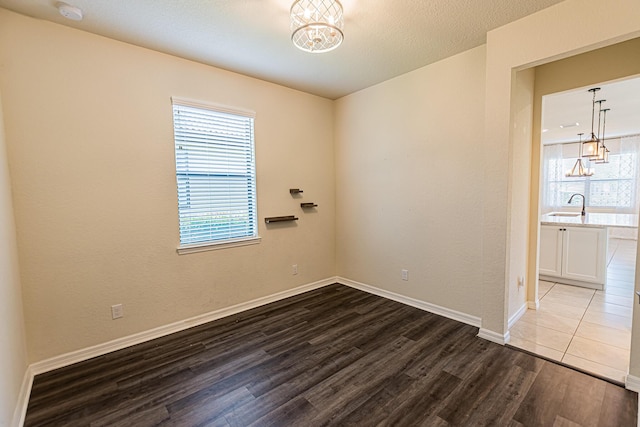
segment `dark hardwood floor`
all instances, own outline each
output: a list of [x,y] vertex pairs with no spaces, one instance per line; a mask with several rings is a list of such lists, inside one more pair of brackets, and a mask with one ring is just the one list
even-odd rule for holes
[[319,426],[323,425],[412,426],[636,426],[638,395],[613,384],[527,354],[477,338],[477,328],[340,285],[336,284],[35,377],[25,426]]

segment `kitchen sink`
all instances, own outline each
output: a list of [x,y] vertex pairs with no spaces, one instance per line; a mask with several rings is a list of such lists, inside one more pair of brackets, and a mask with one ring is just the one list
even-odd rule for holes
[[547,215],[551,216],[568,217],[576,217],[581,215],[581,213],[579,212],[553,212]]

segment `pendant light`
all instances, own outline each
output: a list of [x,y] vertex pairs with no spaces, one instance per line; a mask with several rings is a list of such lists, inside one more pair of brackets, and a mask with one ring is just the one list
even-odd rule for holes
[[580,154],[575,164],[571,170],[566,172],[565,177],[581,177],[592,176],[595,172],[589,168],[585,168],[582,161],[582,146],[583,148],[582,137],[583,133],[579,133],[579,140]]
[[604,158],[604,150],[602,144],[601,132],[602,112],[603,111],[602,107],[602,103],[607,101],[603,99],[595,101],[598,105],[598,120],[597,133],[596,135],[598,139],[598,148],[595,156],[590,158],[590,160],[596,163],[601,162]]
[[587,140],[582,143],[582,157],[594,157],[598,156],[599,141],[598,138],[594,132],[595,106],[595,101],[596,93],[601,88],[597,87],[588,90],[593,93],[592,108],[592,124],[591,137]]
[[603,123],[602,130],[601,143],[598,151],[598,155],[595,159],[595,163],[600,164],[609,163],[609,155],[610,151],[605,145],[605,136],[606,116],[607,112],[611,109],[604,109],[600,111],[603,115]]

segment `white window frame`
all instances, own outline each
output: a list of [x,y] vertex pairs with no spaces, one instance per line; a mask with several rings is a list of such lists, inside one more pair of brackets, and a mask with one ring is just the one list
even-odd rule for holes
[[[255,113],[247,110],[177,97],[171,97],[173,115],[179,226],[180,243],[177,249],[178,254],[183,254],[256,244],[261,240],[258,234],[257,192],[255,162],[254,120]],[[212,223],[205,220],[210,235],[206,237],[195,232],[187,233],[186,223],[194,210],[201,209],[227,208],[232,197],[240,196],[237,212],[248,217],[238,232],[227,230],[227,237],[221,231],[217,237]],[[224,148],[231,142],[226,135],[213,130],[208,133],[201,129],[195,133],[203,138],[193,139],[178,114],[181,109],[185,112],[196,112],[209,117],[198,117],[212,120],[206,124],[213,127],[219,126],[226,118],[250,128],[247,134],[245,130],[236,145],[237,134],[234,137],[233,149]],[[229,185],[226,194],[217,187],[204,188],[202,179],[205,175],[210,181],[214,175],[226,175],[228,185],[235,179],[240,181],[240,191],[235,190]],[[193,186],[188,182],[200,178],[198,193],[200,199],[207,198],[193,209]],[[190,147],[190,153],[197,153],[198,159],[189,169],[189,163],[184,161],[184,151],[186,146]],[[247,172],[238,174],[230,172],[232,166]],[[221,200],[220,206],[216,205],[216,196],[230,196]],[[203,150],[195,150],[209,146],[213,150],[205,150],[206,156],[202,156]],[[242,199],[243,191],[247,191],[247,200]],[[228,171],[220,173],[220,167]],[[238,159],[238,152],[243,155]],[[239,234],[235,237],[230,235]]]

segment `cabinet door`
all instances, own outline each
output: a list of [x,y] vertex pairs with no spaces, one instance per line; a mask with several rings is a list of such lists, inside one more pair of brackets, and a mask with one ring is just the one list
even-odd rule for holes
[[564,247],[562,261],[562,271],[565,278],[600,284],[604,284],[606,271],[606,229],[602,228],[576,227],[565,227],[564,236]]
[[557,226],[541,225],[540,230],[539,269],[539,274],[544,275],[560,277],[562,272],[562,234],[561,227]]

